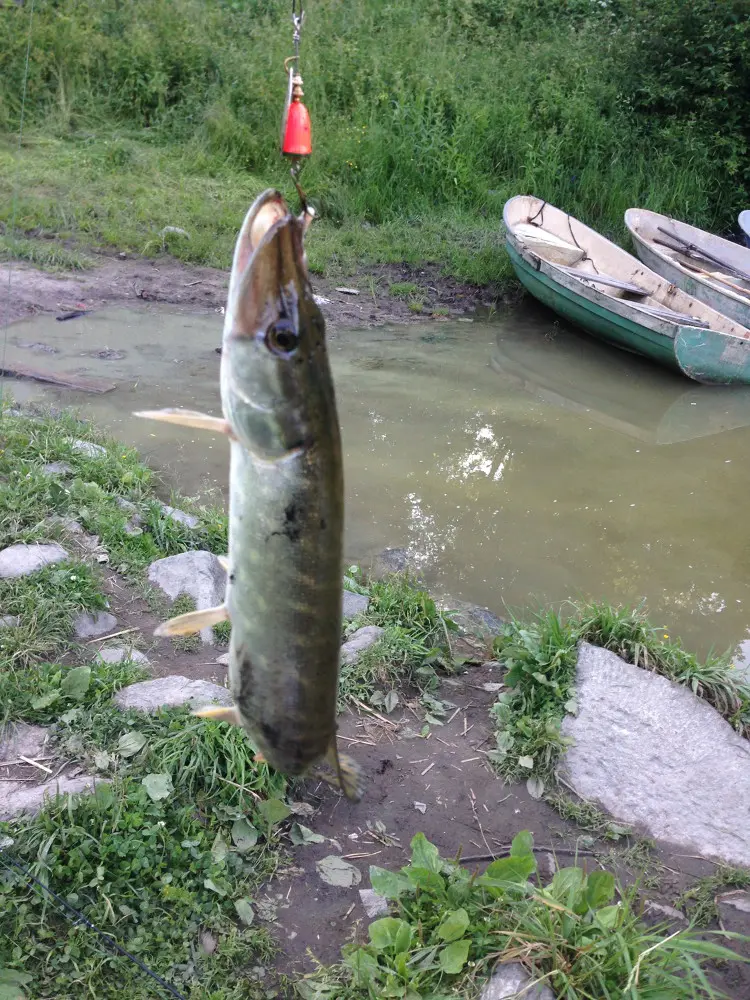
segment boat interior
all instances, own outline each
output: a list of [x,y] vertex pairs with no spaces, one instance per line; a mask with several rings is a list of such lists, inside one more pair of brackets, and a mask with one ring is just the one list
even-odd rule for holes
[[691,325],[750,339],[750,331],[697,300],[647,268],[641,261],[571,216],[538,198],[530,196],[516,196],[505,205],[504,222],[517,241],[538,257],[601,294],[620,301],[627,301],[633,310],[653,319],[681,325]]

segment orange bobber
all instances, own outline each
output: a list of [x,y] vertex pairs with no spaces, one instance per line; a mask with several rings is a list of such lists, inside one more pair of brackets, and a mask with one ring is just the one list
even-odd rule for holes
[[312,150],[310,117],[306,107],[301,101],[303,94],[301,77],[297,75],[293,78],[292,95],[287,111],[282,152],[287,155],[296,156],[307,156],[311,154]]

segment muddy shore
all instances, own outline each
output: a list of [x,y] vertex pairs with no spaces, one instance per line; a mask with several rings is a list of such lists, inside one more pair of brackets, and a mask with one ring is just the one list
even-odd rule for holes
[[[6,323],[45,313],[60,313],[80,309],[93,310],[112,305],[126,305],[131,308],[147,303],[168,304],[187,311],[212,311],[224,308],[230,272],[206,267],[186,265],[166,255],[155,259],[99,253],[93,268],[84,271],[63,273],[44,271],[22,262],[5,263],[0,268],[0,284],[6,289],[4,311]],[[407,265],[384,265],[366,268],[344,282],[312,275],[313,292],[325,300],[320,304],[329,328],[362,327],[488,314],[502,299],[499,287],[470,285],[441,275],[438,266],[426,264],[418,268]],[[408,282],[419,287],[412,299],[396,297],[388,293],[391,284]],[[359,294],[337,291],[341,287],[356,290]],[[419,310],[413,298],[419,299]]]

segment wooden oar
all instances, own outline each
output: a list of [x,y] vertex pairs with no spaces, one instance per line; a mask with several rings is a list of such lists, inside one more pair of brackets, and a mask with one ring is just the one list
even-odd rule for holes
[[702,274],[719,282],[744,297],[750,299],[750,290],[742,287],[732,282],[718,272],[712,272],[689,263],[683,261],[683,266],[692,271]]
[[[658,226],[658,231],[669,237],[682,246],[732,273],[736,276],[744,280],[750,281],[750,273],[746,272],[726,261],[712,254],[693,243],[684,239],[676,234]],[[672,249],[678,249],[673,246]]]
[[701,328],[710,329],[710,324],[706,322],[682,313],[677,312],[666,308],[650,306],[643,303],[629,302],[628,305],[643,312],[668,321],[682,325],[699,327]]
[[559,269],[564,271],[568,274],[587,281],[617,288],[641,296],[648,296],[650,293],[638,285],[624,281],[602,273],[592,274],[581,272],[574,268],[561,265],[556,265]]

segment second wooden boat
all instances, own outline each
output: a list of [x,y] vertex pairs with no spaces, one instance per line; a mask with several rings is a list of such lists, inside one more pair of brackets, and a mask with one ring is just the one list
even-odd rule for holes
[[639,258],[652,270],[716,310],[746,327],[750,325],[750,249],[723,239],[697,228],[654,212],[632,208],[625,213],[625,223],[630,232]]
[[[505,204],[503,216],[508,250],[517,276],[533,296],[590,333],[624,350],[640,354],[704,384],[750,384],[750,331],[691,296],[647,268],[640,261],[576,219],[540,199],[530,196],[515,196]],[[574,265],[561,263],[561,242],[568,245],[567,258],[575,260]],[[534,227],[532,240],[527,227]],[[549,239],[534,231],[541,230]]]

